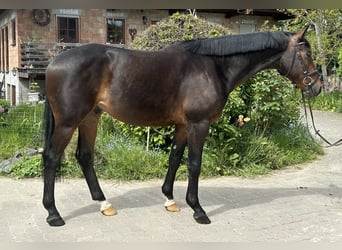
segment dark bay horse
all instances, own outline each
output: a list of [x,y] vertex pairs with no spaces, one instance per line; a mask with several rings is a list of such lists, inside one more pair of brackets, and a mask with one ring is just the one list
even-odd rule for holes
[[82,169],[93,200],[98,201],[101,205],[100,209],[104,215],[113,215],[117,213],[106,199],[100,187],[93,167],[94,155],[94,145],[99,119],[102,112],[106,112],[115,118],[129,124],[147,126],[175,125],[174,137],[169,160],[169,165],[165,180],[161,189],[167,200],[165,206],[170,211],[179,211],[178,207],[173,200],[173,188],[175,176],[186,146],[188,147],[188,186],[186,196],[187,203],[194,211],[194,218],[198,223],[209,224],[210,220],[201,206],[198,197],[198,185],[201,168],[202,149],[211,123],[215,122],[220,116],[229,94],[232,90],[259,71],[272,67],[289,79],[309,97],[319,95],[321,88],[320,78],[311,58],[309,43],[304,38],[307,27],[297,33],[279,32],[262,32],[180,42],[157,52],[146,52],[115,48],[110,46],[95,44],[84,45],[62,53],[53,59],[46,70],[46,140],[43,154],[44,174],[44,185],[43,204],[48,212],[47,222],[52,226],[60,226],[65,224],[55,205],[54,193],[56,170],[60,163],[62,155],[76,128],[79,133],[76,157]]

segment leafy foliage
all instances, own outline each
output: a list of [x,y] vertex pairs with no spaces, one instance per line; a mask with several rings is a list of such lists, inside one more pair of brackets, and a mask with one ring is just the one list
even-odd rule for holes
[[251,89],[248,97],[249,101],[248,109],[251,109],[252,114],[251,115],[255,124],[255,129],[261,128],[264,130],[276,130],[282,127],[286,127],[297,121],[300,113],[299,110],[300,105],[299,100],[294,94],[294,88],[288,80],[282,77],[274,70],[266,70],[260,72],[246,82],[245,85]]
[[187,15],[176,13],[170,17],[162,20],[156,25],[151,26],[148,28],[140,35],[135,38],[131,47],[132,49],[143,50],[154,50],[154,51],[162,49],[169,45],[174,43],[178,41],[189,40],[197,38],[201,38],[221,36],[226,34],[230,34],[229,30],[223,26],[215,23],[211,23],[199,18],[197,18],[189,14]]
[[306,37],[310,41],[312,50],[312,56],[316,64],[318,64],[318,68],[321,72],[325,83],[329,89],[331,87],[328,80],[328,75],[332,73],[332,69],[338,62],[338,50],[342,45],[342,41],[340,37],[342,30],[342,26],[341,21],[342,13],[341,9],[287,9],[283,11],[293,14],[295,18],[283,22],[284,29],[291,31],[296,31],[302,28],[306,25],[311,24],[312,29],[308,31]]
[[[313,56],[315,60],[318,64],[322,64],[325,59],[327,64],[335,56],[337,48],[342,44],[338,35],[342,33],[342,28],[341,21],[342,11],[338,9],[289,9],[283,10],[294,15],[296,18],[283,21],[283,25],[285,26],[286,30],[293,31],[297,31],[301,29],[306,25],[311,24],[313,29],[307,32],[307,38],[311,41],[311,45],[313,52]],[[327,56],[326,58],[319,58],[319,54],[321,53],[320,49],[322,49]],[[322,40],[322,47],[320,48],[319,47],[317,39],[319,39],[319,35]],[[316,32],[320,32],[318,35]]]
[[0,105],[5,109],[9,109],[10,107],[10,102],[6,100],[2,99],[0,99]]

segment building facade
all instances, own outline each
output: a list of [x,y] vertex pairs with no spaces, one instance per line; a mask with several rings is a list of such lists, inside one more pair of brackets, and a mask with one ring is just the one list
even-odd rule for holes
[[[126,10],[108,9],[30,9],[16,9],[14,10],[0,10],[0,98],[8,100],[13,105],[36,102],[44,98],[45,88],[45,70],[50,60],[60,52],[83,44],[94,43],[109,44],[115,46],[127,46],[133,41],[135,37],[149,26],[153,25],[177,11],[182,12],[188,12],[188,10],[140,10],[130,9]],[[234,33],[245,33],[259,30],[266,20],[272,25],[277,24],[277,20],[290,18],[274,10],[196,10],[196,15],[209,21],[221,24],[227,27]]]

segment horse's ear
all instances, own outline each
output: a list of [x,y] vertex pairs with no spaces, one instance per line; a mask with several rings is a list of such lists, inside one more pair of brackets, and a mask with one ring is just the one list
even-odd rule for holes
[[310,25],[306,25],[305,27],[294,35],[293,36],[294,40],[297,42],[303,41],[301,40],[304,38],[305,34],[308,29]]

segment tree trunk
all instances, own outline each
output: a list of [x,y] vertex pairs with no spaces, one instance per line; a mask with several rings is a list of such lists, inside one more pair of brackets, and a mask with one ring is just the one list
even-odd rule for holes
[[325,90],[329,90],[330,88],[330,84],[328,80],[326,60],[325,61],[326,56],[324,50],[322,40],[322,31],[320,26],[319,23],[315,22],[312,23],[314,24],[317,37],[317,42],[319,57],[320,59],[322,72],[324,84],[323,86]]

